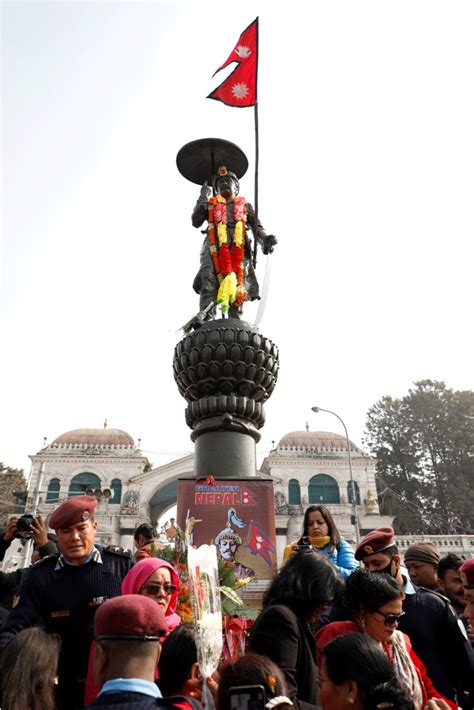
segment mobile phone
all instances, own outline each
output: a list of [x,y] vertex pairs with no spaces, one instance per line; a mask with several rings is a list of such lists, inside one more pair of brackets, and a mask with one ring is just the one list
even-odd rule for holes
[[230,710],[264,710],[266,699],[266,695],[264,687],[261,685],[247,685],[249,686],[231,687],[229,690]]

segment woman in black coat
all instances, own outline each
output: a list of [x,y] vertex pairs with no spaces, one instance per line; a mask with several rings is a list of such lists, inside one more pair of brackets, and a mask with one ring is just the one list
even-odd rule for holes
[[263,611],[255,622],[249,641],[250,650],[271,658],[284,673],[288,689],[288,695],[296,707],[302,710],[314,710],[320,707],[316,647],[312,627],[321,613],[340,590],[342,583],[334,567],[325,556],[318,551],[311,548],[302,548],[282,568],[269,587],[263,599]]

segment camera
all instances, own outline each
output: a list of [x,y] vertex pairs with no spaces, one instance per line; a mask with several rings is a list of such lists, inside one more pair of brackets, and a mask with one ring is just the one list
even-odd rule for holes
[[26,539],[32,537],[32,533],[29,529],[33,522],[36,517],[31,513],[26,513],[17,519],[16,526],[16,532],[15,537],[20,538]]
[[297,544],[296,552],[297,552],[303,549],[310,549],[311,545],[307,536],[302,536],[304,537],[301,537]]

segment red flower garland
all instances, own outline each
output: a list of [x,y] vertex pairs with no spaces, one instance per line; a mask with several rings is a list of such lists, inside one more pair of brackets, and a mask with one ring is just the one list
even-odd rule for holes
[[[246,231],[246,200],[242,197],[233,197],[233,207],[235,223],[241,222],[241,232],[235,227],[233,242],[230,249],[227,242],[219,243],[219,238],[216,241],[216,228],[217,226],[218,237],[222,235],[223,226],[227,238],[226,227],[228,222],[227,211],[227,200],[219,195],[209,199],[208,210],[208,234],[210,251],[215,271],[220,283],[231,272],[235,273],[237,281],[237,292],[233,302],[235,305],[239,305],[247,300],[248,296],[244,284],[244,263],[245,253],[243,245]],[[241,244],[235,242],[240,240]]]

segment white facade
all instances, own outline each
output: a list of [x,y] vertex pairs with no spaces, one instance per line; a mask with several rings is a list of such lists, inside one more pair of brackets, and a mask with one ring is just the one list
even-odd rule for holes
[[[355,544],[355,530],[351,520],[353,507],[349,498],[350,474],[348,445],[345,437],[329,432],[295,431],[284,436],[263,462],[261,472],[274,480],[277,539],[277,557],[281,560],[285,545],[298,539],[302,533],[304,510],[311,504],[325,504],[334,517],[341,535],[351,544]],[[361,536],[371,529],[392,525],[392,517],[380,515],[377,498],[375,479],[375,460],[366,455],[350,441],[350,460],[357,501],[356,511]]]
[[[119,429],[79,429],[62,435],[31,457],[32,465],[28,486],[27,511],[36,510],[46,518],[59,503],[78,492],[87,492],[87,480],[97,483],[89,488],[99,499],[96,515],[98,523],[98,542],[133,549],[133,530],[142,522],[156,520],[175,504],[178,479],[193,477],[194,457],[189,455],[154,469],[146,470],[150,464],[129,435]],[[300,537],[305,509],[308,505],[322,503],[329,508],[341,533],[348,542],[355,546],[355,533],[351,518],[353,507],[348,497],[350,473],[346,438],[334,433],[305,431],[286,434],[263,462],[260,474],[274,481],[277,540],[277,559],[281,562],[284,546]],[[375,461],[350,442],[352,473],[359,495],[356,511],[361,535],[375,528],[390,526],[393,518],[380,515],[376,494],[375,477]],[[453,552],[472,557],[474,553],[474,536],[406,536],[396,538],[402,557],[407,546],[416,540],[429,539],[438,545],[441,555]],[[294,501],[297,492],[299,502]],[[317,486],[322,482],[330,485]]]
[[123,431],[104,427],[104,429],[79,429],[63,434],[36,454],[31,456],[32,466],[28,483],[27,511],[33,510],[47,517],[58,504],[72,495],[89,493],[99,498],[96,515],[98,523],[98,543],[129,546],[136,525],[144,520],[140,515],[140,485],[134,482],[134,478],[143,472],[149,461],[142,454],[130,435]]
[[[35,510],[47,517],[58,504],[72,495],[88,492],[99,497],[96,515],[98,523],[98,541],[103,544],[119,545],[126,548],[133,548],[133,531],[142,521],[154,521],[175,503],[178,478],[193,477],[193,455],[187,456],[155,469],[146,470],[149,464],[129,434],[120,430],[104,428],[100,429],[79,429],[63,434],[36,454],[31,456],[32,465],[28,487],[29,494],[26,510]],[[300,537],[305,507],[313,503],[325,503],[334,516],[340,532],[349,542],[354,543],[354,527],[351,522],[352,507],[348,497],[350,474],[346,439],[338,434],[305,431],[287,434],[263,462],[260,474],[274,480],[277,539],[277,554],[280,561],[284,545]],[[371,529],[391,524],[391,518],[380,515],[376,496],[374,460],[365,455],[351,441],[351,458],[353,477],[358,498],[357,513],[361,534]],[[317,487],[321,481],[329,483],[329,487]],[[293,498],[297,489],[298,499]]]

